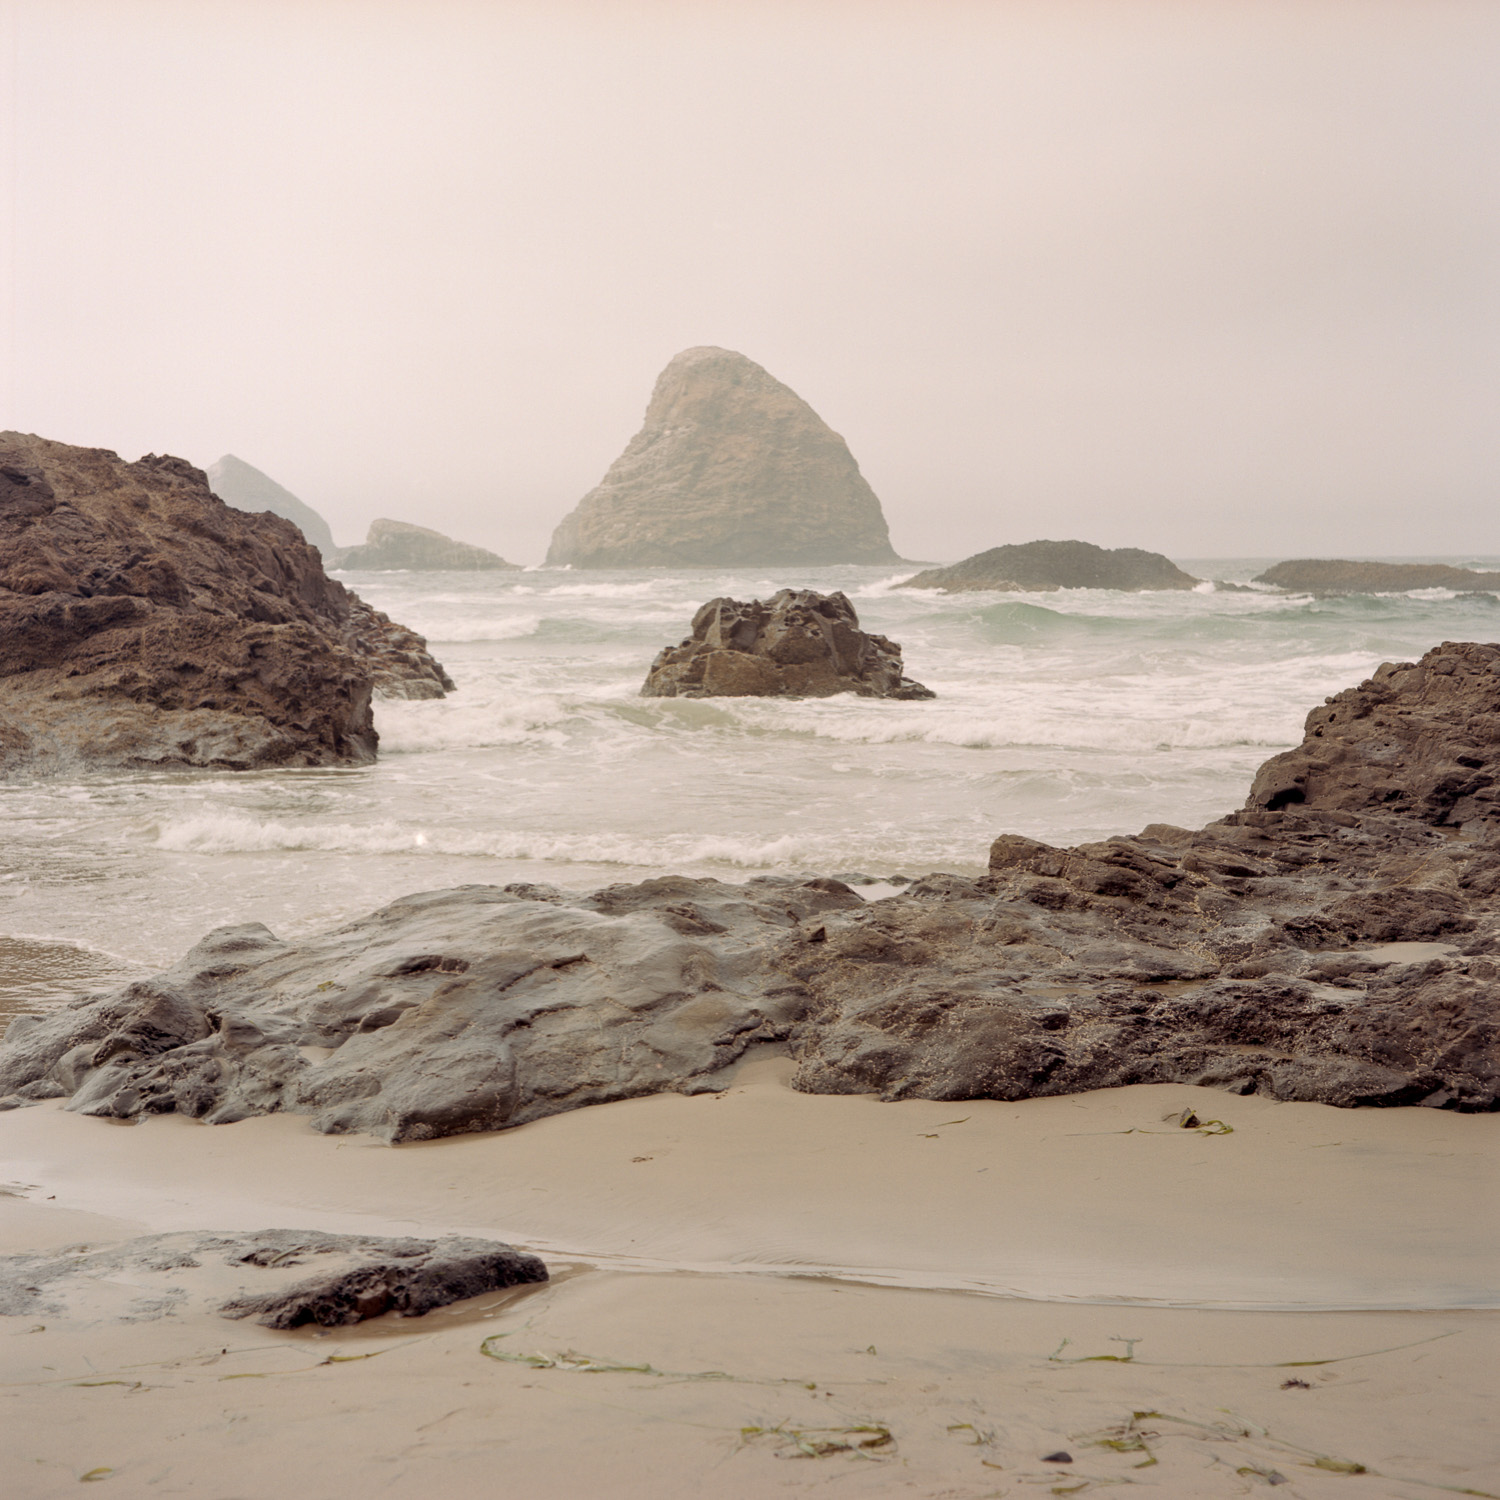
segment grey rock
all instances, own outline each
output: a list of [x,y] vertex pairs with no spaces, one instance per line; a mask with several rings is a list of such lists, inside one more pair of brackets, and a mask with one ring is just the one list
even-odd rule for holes
[[833,564],[897,562],[880,504],[846,445],[799,396],[745,356],[720,348],[699,346],[676,355],[659,376],[642,427],[601,481],[556,528],[547,557],[548,564],[584,567],[820,566]]
[[236,509],[252,513],[270,512],[289,520],[300,529],[306,540],[319,549],[326,561],[335,550],[333,536],[326,520],[314,509],[261,471],[230,454],[226,454],[206,470],[208,482],[214,493]]
[[1480,571],[1440,564],[1399,564],[1362,561],[1306,559],[1280,562],[1257,576],[1254,581],[1294,592],[1323,595],[1402,592],[1415,589],[1439,588],[1483,592],[1500,591],[1500,572]]
[[898,587],[941,589],[950,592],[970,591],[1047,592],[1063,588],[1089,588],[1134,591],[1191,589],[1201,582],[1159,554],[1133,548],[1104,549],[1083,541],[1041,541],[993,548],[948,566],[925,570],[902,582]]
[[454,540],[434,530],[396,520],[378,519],[370,525],[365,544],[337,550],[327,559],[330,567],[357,570],[450,570],[465,571],[520,570],[519,566],[486,549]]
[[692,619],[691,636],[679,646],[663,648],[653,663],[641,692],[643,696],[670,697],[751,696],[827,696],[843,692],[900,699],[923,699],[935,696],[929,689],[903,676],[901,648],[884,637],[860,631],[855,609],[843,593],[781,590],[769,602],[715,598],[701,607]]

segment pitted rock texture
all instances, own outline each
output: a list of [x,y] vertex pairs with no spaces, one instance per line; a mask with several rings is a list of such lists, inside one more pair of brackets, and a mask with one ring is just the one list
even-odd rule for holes
[[547,557],[548,564],[595,568],[736,566],[742,565],[795,566],[897,562],[879,502],[846,445],[799,396],[743,355],[717,347],[698,347],[676,355],[659,376],[642,427],[601,481],[556,528]]
[[456,570],[461,571],[520,570],[519,566],[486,549],[454,540],[434,530],[396,520],[378,519],[371,524],[365,544],[337,550],[328,560],[328,566],[356,570]]
[[97,767],[210,766],[226,768],[360,763],[374,758],[377,740],[369,708],[372,689],[429,694],[448,682],[418,636],[395,625],[325,575],[318,551],[283,517],[238,511],[210,493],[204,474],[178,458],[151,456],[130,464],[107,450],[84,449],[16,433],[0,434],[0,771],[36,773]]
[[[804,1091],[905,1097],[1014,1099],[1138,1083],[1188,1083],[1342,1106],[1417,1104],[1478,1112],[1500,1108],[1500,824],[1482,786],[1433,796],[1442,746],[1462,731],[1463,756],[1483,762],[1491,718],[1500,724],[1500,646],[1446,644],[1413,668],[1387,668],[1314,715],[1309,740],[1338,770],[1305,779],[1303,803],[1252,793],[1248,806],[1199,831],[1152,824],[1139,834],[1061,850],[1012,833],[994,840],[985,878],[933,874],[869,905],[841,881],[761,877],[741,886],[674,877],[572,897],[543,886],[471,887],[412,896],[321,938],[282,943],[260,926],[220,929],[164,974],[47,1015],[16,1018],[0,1050],[0,1107],[67,1096],[69,1109],[118,1119],[175,1110],[219,1124],[281,1109],[311,1115],[315,1127],[406,1140],[514,1125],[573,1107],[668,1090],[701,1091],[752,1042],[785,1043]],[[320,1063],[300,1049],[333,1049]],[[1385,754],[1398,724],[1400,753]]]
[[1294,592],[1324,595],[1355,593],[1384,593],[1433,588],[1488,592],[1500,591],[1500,573],[1475,570],[1439,564],[1397,564],[1362,561],[1305,559],[1281,562],[1257,576],[1254,582],[1271,585]]
[[305,539],[319,549],[327,566],[331,554],[336,550],[332,534],[327,522],[317,511],[261,471],[227,453],[205,471],[208,483],[215,494],[234,508],[251,513],[268,511],[289,520],[301,530]]
[[884,637],[860,631],[855,609],[843,593],[781,590],[768,602],[717,598],[703,605],[693,617],[690,638],[657,654],[642,690],[642,696],[669,697],[751,696],[827,696],[844,692],[899,699],[923,699],[935,696],[929,689],[903,676],[901,647]]
[[1039,541],[993,548],[949,566],[926,570],[902,582],[898,587],[942,589],[951,592],[967,591],[1048,592],[1063,588],[1087,588],[1136,591],[1193,589],[1201,582],[1161,555],[1135,548],[1105,549],[1081,541]]
[[453,1237],[431,1240],[327,1234],[315,1231],[279,1229],[232,1233],[179,1232],[147,1236],[99,1248],[78,1245],[59,1250],[0,1256],[0,1315],[152,1321],[205,1303],[228,1319],[248,1318],[273,1329],[288,1329],[308,1324],[345,1326],[387,1313],[415,1317],[455,1302],[504,1288],[547,1281],[547,1269],[539,1258],[499,1242]]

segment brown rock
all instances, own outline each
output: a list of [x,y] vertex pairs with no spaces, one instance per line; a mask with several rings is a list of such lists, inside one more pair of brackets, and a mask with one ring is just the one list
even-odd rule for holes
[[1500,591],[1500,573],[1479,571],[1439,564],[1401,564],[1340,560],[1296,560],[1279,563],[1256,577],[1255,582],[1276,586],[1290,591],[1323,594],[1402,592],[1415,589],[1446,588],[1463,591]]
[[701,346],[676,355],[658,378],[642,427],[599,484],[556,529],[546,562],[584,567],[806,566],[897,562],[880,505],[845,444],[799,396],[741,353]]
[[864,696],[916,699],[934,697],[931,691],[902,675],[901,648],[884,637],[860,631],[855,610],[845,594],[782,590],[767,602],[714,598],[694,614],[691,637],[679,646],[664,648],[653,663],[642,690],[642,696],[679,697],[740,696],[827,696],[848,691]]

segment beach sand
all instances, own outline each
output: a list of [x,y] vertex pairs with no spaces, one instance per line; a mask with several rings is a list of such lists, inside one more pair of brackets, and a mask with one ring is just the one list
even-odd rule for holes
[[[361,1137],[321,1137],[295,1116],[213,1128],[172,1116],[122,1126],[41,1106],[0,1116],[0,1251],[97,1243],[165,1230],[306,1227],[338,1232],[489,1235],[539,1252],[555,1271],[552,1285],[482,1298],[415,1320],[381,1318],[347,1331],[278,1333],[216,1317],[201,1298],[156,1321],[121,1322],[110,1297],[59,1316],[0,1317],[0,1467],[15,1500],[74,1493],[85,1478],[121,1495],[190,1495],[222,1500],[340,1500],[346,1496],[757,1496],[801,1492],[964,1497],[1090,1493],[1124,1483],[1167,1497],[1500,1494],[1500,1118],[1415,1109],[1346,1111],[1163,1085],[1009,1104],[805,1096],[788,1089],[786,1059],[759,1055],[737,1068],[720,1094],[666,1095],[578,1111],[503,1133],[389,1148]],[[1232,1130],[1207,1134],[1173,1123],[1184,1108]],[[648,1369],[580,1369],[578,1357]]]

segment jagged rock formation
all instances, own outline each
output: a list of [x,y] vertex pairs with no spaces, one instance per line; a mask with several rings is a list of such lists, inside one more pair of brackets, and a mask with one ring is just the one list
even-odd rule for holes
[[698,347],[676,355],[659,376],[642,427],[599,484],[555,530],[547,558],[548,564],[593,567],[805,566],[897,562],[880,505],[846,445],[801,398],[744,355],[713,347]]
[[861,632],[854,607],[841,591],[827,596],[810,591],[781,590],[768,602],[717,598],[703,605],[693,617],[691,638],[658,653],[641,691],[643,696],[670,697],[749,696],[828,696],[846,691],[869,697],[921,699],[935,696],[930,690],[902,675],[902,649],[885,637]]
[[1500,572],[1486,572],[1440,564],[1402,564],[1339,560],[1296,560],[1279,563],[1258,575],[1254,581],[1301,593],[1325,594],[1402,592],[1415,589],[1446,588],[1462,591],[1500,591]]
[[337,550],[328,561],[328,566],[356,570],[520,570],[518,566],[483,548],[453,540],[434,530],[394,520],[378,519],[371,524],[365,544]]
[[307,540],[319,549],[326,561],[336,549],[330,528],[324,518],[310,506],[265,474],[231,454],[225,454],[206,471],[208,482],[214,493],[234,508],[252,513],[269,511],[290,521],[300,529]]
[[[743,886],[673,877],[572,897],[536,886],[477,887],[412,896],[325,937],[282,943],[260,926],[220,929],[164,974],[43,1017],[18,1017],[0,1049],[0,1106],[70,1096],[69,1109],[119,1119],[173,1109],[218,1123],[283,1109],[312,1115],[316,1128],[404,1140],[511,1125],[578,1106],[670,1089],[701,1091],[752,1042],[784,1042],[798,1063],[795,1085],[810,1092],[878,1092],[883,1098],[1018,1098],[1140,1083],[1190,1083],[1344,1106],[1414,1104],[1478,1111],[1500,1108],[1500,807],[1487,795],[1500,744],[1500,646],[1448,644],[1413,667],[1387,669],[1312,714],[1302,754],[1327,763],[1298,782],[1268,771],[1244,809],[1196,832],[1164,825],[1068,850],[1002,834],[982,880],[935,874],[869,906],[839,880],[754,879]],[[1394,942],[1436,943],[1415,960],[1371,946]],[[304,1046],[334,1048],[322,1063],[308,1061]],[[1277,794],[1298,784],[1301,803]]]
[[1192,589],[1200,582],[1161,555],[1135,548],[1105,549],[1081,541],[1039,541],[993,548],[949,566],[926,570],[902,582],[898,587],[943,589],[951,592],[981,590],[1038,592],[1069,588],[1090,588],[1132,591]]
[[319,554],[290,522],[272,514],[246,514],[212,495],[202,472],[179,459],[152,455],[130,464],[107,450],[79,448],[17,433],[0,433],[0,771],[41,772],[66,768],[195,765],[229,768],[354,763],[372,760],[377,742],[369,708],[373,690],[429,696],[451,684],[418,637],[389,621],[325,575]]
[[280,1229],[230,1233],[180,1232],[151,1235],[98,1248],[74,1245],[62,1250],[0,1256],[0,1316],[70,1316],[92,1322],[105,1315],[136,1323],[194,1310],[193,1301],[203,1302],[228,1319],[251,1317],[268,1328],[288,1329],[311,1323],[326,1327],[345,1326],[390,1312],[411,1317],[487,1292],[549,1279],[539,1258],[494,1241],[448,1237],[434,1241]]

